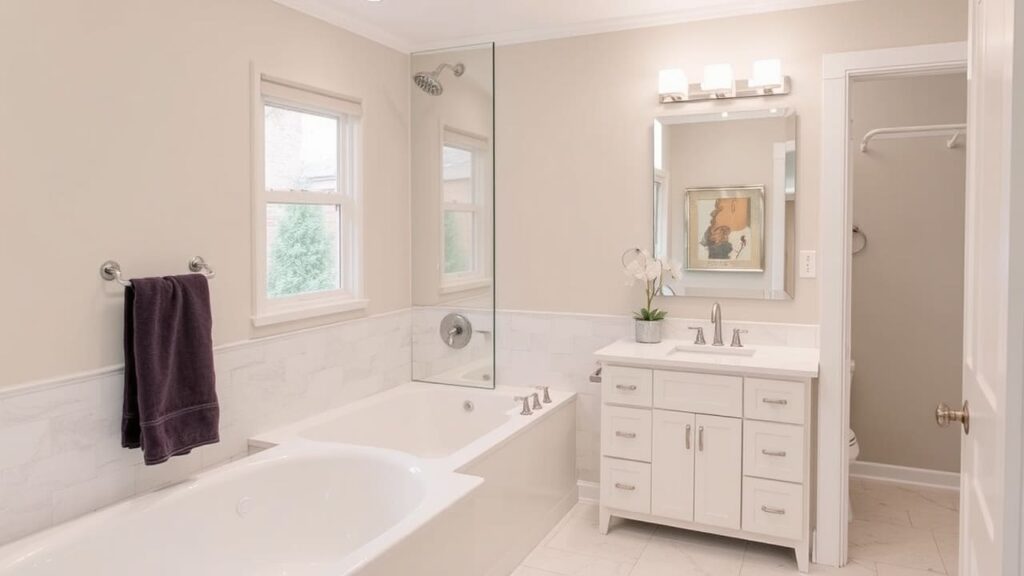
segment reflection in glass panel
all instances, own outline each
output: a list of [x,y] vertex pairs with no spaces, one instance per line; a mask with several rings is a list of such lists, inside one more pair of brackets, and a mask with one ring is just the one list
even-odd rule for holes
[[338,290],[341,285],[339,254],[339,240],[341,236],[341,220],[340,207],[335,205],[291,204],[279,204],[269,203],[267,207],[267,294],[271,299],[325,291]]
[[475,253],[474,212],[446,211],[444,215],[444,270],[446,274],[463,274],[470,273],[474,270]]
[[[454,385],[491,388],[495,386],[494,359],[493,239],[494,53],[492,44],[412,54],[413,78],[410,82],[412,159],[412,331],[412,379]],[[451,333],[452,327],[459,327],[458,334]]]
[[474,202],[473,177],[473,155],[471,151],[451,146],[444,146],[443,153],[442,179],[443,183],[443,201],[447,203],[454,203],[469,204]]
[[297,190],[330,193],[336,192],[338,188],[338,154],[339,122],[337,118],[297,111],[268,104],[265,108],[265,178],[267,190],[282,191]]

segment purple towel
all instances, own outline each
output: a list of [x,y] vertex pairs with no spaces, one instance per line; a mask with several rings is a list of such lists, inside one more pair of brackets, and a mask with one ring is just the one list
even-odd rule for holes
[[219,441],[219,409],[216,392],[212,344],[212,319],[207,279],[201,273],[174,277],[133,279],[125,294],[125,324],[124,328],[125,378],[122,424],[122,447],[143,448],[145,465],[160,464],[173,456],[187,454],[194,448]]

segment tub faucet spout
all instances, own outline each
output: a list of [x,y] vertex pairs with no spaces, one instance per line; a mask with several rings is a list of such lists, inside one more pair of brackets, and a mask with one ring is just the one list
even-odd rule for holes
[[515,396],[514,399],[515,402],[522,402],[522,409],[519,415],[528,416],[533,415],[533,413],[530,407],[530,403],[531,395],[525,396]]

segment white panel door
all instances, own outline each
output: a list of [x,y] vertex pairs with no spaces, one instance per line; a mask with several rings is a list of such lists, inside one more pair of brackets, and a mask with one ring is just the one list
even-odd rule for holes
[[[999,576],[1021,574],[1021,389],[1024,318],[1024,236],[1019,223],[1024,214],[1024,119],[1024,88],[1014,84],[1013,67],[1024,59],[1024,41],[1014,41],[1014,0],[973,0],[969,2],[971,14],[968,125],[968,173],[966,210],[964,360],[963,399],[969,403],[970,433],[962,436],[960,574],[966,576]],[[956,409],[960,399],[944,399]]]
[[703,415],[697,415],[695,421],[697,428],[694,491],[694,522],[739,530],[741,522],[742,462],[742,419]]
[[654,515],[693,522],[694,484],[694,459],[696,436],[696,424],[695,415],[690,413],[659,410],[653,410],[652,489],[651,511]]

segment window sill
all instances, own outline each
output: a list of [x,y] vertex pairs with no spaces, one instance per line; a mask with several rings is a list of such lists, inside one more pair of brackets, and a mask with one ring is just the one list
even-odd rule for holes
[[449,294],[489,287],[492,282],[489,277],[484,279],[476,279],[460,281],[454,281],[447,283],[442,283],[439,289],[439,294]]
[[266,313],[258,314],[252,318],[252,324],[256,327],[260,327],[319,317],[334,314],[368,309],[369,299],[349,299],[332,303],[318,303],[300,307],[294,307]]

